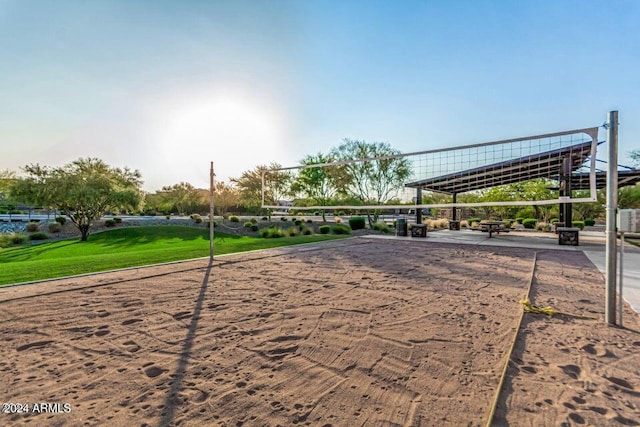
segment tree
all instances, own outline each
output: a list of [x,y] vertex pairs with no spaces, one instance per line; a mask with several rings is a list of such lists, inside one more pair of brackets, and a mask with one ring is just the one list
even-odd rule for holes
[[[378,159],[346,164],[340,168],[345,178],[344,191],[350,196],[354,197],[364,204],[373,204],[380,205],[386,203],[390,199],[397,196],[398,190],[404,187],[405,182],[411,174],[411,165],[408,159],[401,157],[386,157],[401,154],[398,150],[393,149],[389,144],[380,142],[368,143],[364,141],[344,139],[344,143],[332,151],[332,155],[338,160],[344,161],[367,158],[378,158]],[[370,213],[367,214],[370,225],[378,220],[378,211],[373,211],[373,221]]]
[[633,151],[629,152],[629,157],[630,157],[632,161],[634,166],[637,167],[640,165],[640,150],[631,150]]
[[[339,187],[346,183],[344,175],[340,174],[341,168],[337,167],[314,167],[310,168],[305,168],[300,170],[292,185],[292,191],[295,193],[301,193],[306,197],[312,200],[316,204],[323,206],[329,205],[334,198],[338,195]],[[301,160],[301,165],[309,165],[327,163],[334,161],[332,156],[319,153],[315,155],[309,155]],[[326,221],[324,208],[322,214],[323,221]]]
[[218,215],[223,215],[230,210],[229,209],[237,206],[240,200],[238,191],[232,183],[216,182],[214,188],[214,206],[218,213]]
[[23,169],[27,176],[16,180],[11,190],[13,195],[22,202],[38,206],[58,209],[72,221],[81,233],[81,241],[86,241],[92,224],[108,210],[125,209],[137,209],[142,201],[141,177],[138,171],[110,167],[98,158],[81,158],[62,167],[54,168],[37,165],[27,165]]
[[16,179],[16,175],[15,172],[8,170],[0,170],[0,206],[8,203],[10,196],[9,191]]
[[164,186],[158,193],[162,199],[162,204],[165,208],[169,205],[169,210],[177,213],[181,215],[188,213],[192,213],[203,204],[203,198],[199,190],[195,188],[191,183],[181,182],[170,186]]
[[291,173],[284,171],[277,171],[282,166],[277,163],[272,163],[268,166],[264,165],[259,165],[255,169],[243,172],[240,178],[232,178],[230,181],[236,185],[238,189],[240,198],[240,203],[248,209],[258,211],[262,205],[262,182],[264,173],[264,190],[265,204],[270,205],[279,205],[279,202],[290,195]]

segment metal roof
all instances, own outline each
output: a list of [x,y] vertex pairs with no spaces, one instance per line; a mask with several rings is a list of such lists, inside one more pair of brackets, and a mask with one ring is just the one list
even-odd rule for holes
[[[640,182],[640,170],[634,169],[630,170],[618,171],[618,188],[635,185]],[[589,181],[589,173],[573,173],[571,179],[571,186],[572,190],[585,190],[590,188]],[[596,189],[602,189],[606,187],[606,172],[596,172]]]
[[558,179],[563,160],[568,157],[571,161],[571,167],[572,171],[583,165],[591,153],[592,141],[582,143],[563,148],[527,156],[511,160],[432,178],[406,183],[405,187],[420,188],[430,191],[453,194],[461,193],[538,178]]

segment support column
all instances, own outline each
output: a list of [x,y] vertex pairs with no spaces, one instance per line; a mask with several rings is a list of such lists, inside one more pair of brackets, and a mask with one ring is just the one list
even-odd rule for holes
[[[564,196],[571,198],[572,193],[571,184],[571,158],[564,158],[562,165],[562,171],[564,182]],[[572,203],[563,203],[563,211],[564,222],[566,227],[572,227]]]
[[[452,220],[455,221],[457,220],[456,206],[452,206]],[[455,205],[457,202],[457,193],[453,193],[452,196],[453,204]]]
[[606,239],[605,271],[606,281],[605,310],[605,320],[608,325],[616,325],[616,288],[617,246],[616,225],[617,203],[618,177],[617,170],[618,130],[618,111],[611,111],[608,115],[607,137],[608,155],[606,193],[606,229],[605,233]]
[[[416,190],[416,204],[421,206],[422,202],[422,189],[423,188],[419,187]],[[420,208],[416,207],[416,224],[422,224],[422,208]]]

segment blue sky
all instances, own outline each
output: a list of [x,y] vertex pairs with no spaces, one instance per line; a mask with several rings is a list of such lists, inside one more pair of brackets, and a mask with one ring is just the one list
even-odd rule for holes
[[0,0],[0,169],[16,170],[29,163],[61,165],[81,157],[98,157],[115,166],[126,166],[140,170],[149,192],[184,180],[200,187],[208,186],[209,161],[214,161],[218,179],[226,180],[256,166],[276,161],[286,166],[296,164],[304,155],[327,150],[347,138],[389,142],[394,148],[409,152],[599,125],[605,121],[608,110],[620,110],[620,162],[629,151],[640,147],[640,1],[225,1],[70,1]]

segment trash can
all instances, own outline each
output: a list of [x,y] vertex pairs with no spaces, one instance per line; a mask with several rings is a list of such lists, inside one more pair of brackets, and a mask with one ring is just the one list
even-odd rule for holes
[[408,231],[407,220],[403,218],[400,218],[396,220],[396,236],[401,236],[406,237],[408,234],[407,229]]
[[450,220],[449,223],[449,230],[456,231],[460,231],[460,225],[461,221],[455,220]]

